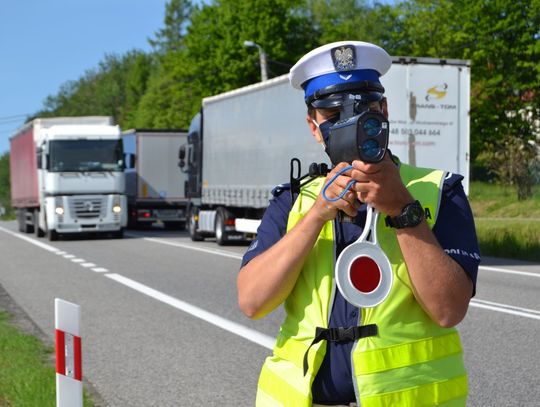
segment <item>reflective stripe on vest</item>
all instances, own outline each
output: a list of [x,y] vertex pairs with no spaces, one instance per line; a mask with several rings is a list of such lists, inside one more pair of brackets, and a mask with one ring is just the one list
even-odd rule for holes
[[[380,216],[377,228],[379,243],[391,262],[394,275],[394,284],[387,300],[375,307],[362,310],[361,325],[378,324],[379,335],[358,340],[353,347],[352,364],[357,401],[362,407],[381,406],[428,406],[435,405],[464,406],[467,394],[467,381],[459,336],[455,329],[441,328],[431,320],[414,298],[408,273],[393,229],[385,226],[383,216]],[[328,327],[330,304],[334,282],[334,248],[332,222],[327,222],[323,227],[313,248],[304,264],[295,286],[285,303],[286,318],[281,327],[272,356],[266,359],[260,375],[257,397],[257,406],[301,406],[310,407],[312,403],[311,386],[326,352],[326,340],[314,345],[308,353],[309,367],[308,374],[304,377],[302,359],[315,334],[316,327]],[[432,227],[437,217],[444,173],[440,171],[411,167],[401,163],[400,172],[403,181],[413,196],[421,202],[426,211],[428,224]],[[287,230],[291,230],[312,206],[325,180],[321,177],[303,188],[289,215]]]

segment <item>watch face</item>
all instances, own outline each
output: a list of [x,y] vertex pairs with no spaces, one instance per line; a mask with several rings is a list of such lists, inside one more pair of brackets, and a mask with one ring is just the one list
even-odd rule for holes
[[409,206],[408,217],[409,223],[415,225],[421,222],[423,218],[423,209],[420,204],[416,202]]

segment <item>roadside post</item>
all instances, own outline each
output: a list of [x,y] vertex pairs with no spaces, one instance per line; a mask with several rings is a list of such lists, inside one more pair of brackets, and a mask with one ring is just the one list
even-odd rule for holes
[[56,359],[56,407],[82,407],[83,403],[81,337],[80,332],[81,311],[79,305],[55,298],[55,337]]

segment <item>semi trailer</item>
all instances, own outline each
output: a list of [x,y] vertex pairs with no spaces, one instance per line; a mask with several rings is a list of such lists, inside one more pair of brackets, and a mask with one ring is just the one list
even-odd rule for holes
[[[188,176],[186,193],[189,198],[189,231],[192,241],[214,236],[219,244],[246,238],[255,234],[274,187],[278,184],[288,182],[291,177],[291,159],[298,158],[301,164],[300,172],[305,173],[311,163],[328,163],[328,159],[321,146],[314,141],[306,123],[307,108],[303,100],[303,93],[291,87],[287,74],[273,79],[203,99],[200,111],[192,120],[186,144],[179,151],[180,167]],[[463,188],[468,192],[469,176],[469,115],[470,65],[468,61],[424,58],[394,57],[391,69],[381,80],[388,101],[390,129],[389,149],[404,162],[417,166],[443,169],[464,175]]]
[[179,147],[186,143],[187,131],[175,129],[132,129],[123,132],[123,143],[126,156],[126,190],[128,205],[128,227],[137,228],[141,226],[149,226],[155,223],[162,223],[166,229],[185,229],[188,201],[185,195],[185,186],[187,175],[179,171],[177,165],[177,156]]

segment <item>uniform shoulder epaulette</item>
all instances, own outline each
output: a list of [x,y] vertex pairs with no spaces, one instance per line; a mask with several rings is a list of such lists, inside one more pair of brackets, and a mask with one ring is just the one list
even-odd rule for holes
[[444,181],[443,185],[443,189],[444,191],[452,189],[459,184],[461,184],[461,181],[465,178],[461,175],[456,173],[448,172],[447,171]]
[[280,184],[276,186],[272,189],[271,193],[273,197],[277,197],[281,195],[282,193],[286,191],[290,191],[291,187],[290,183],[283,183],[285,184]]

